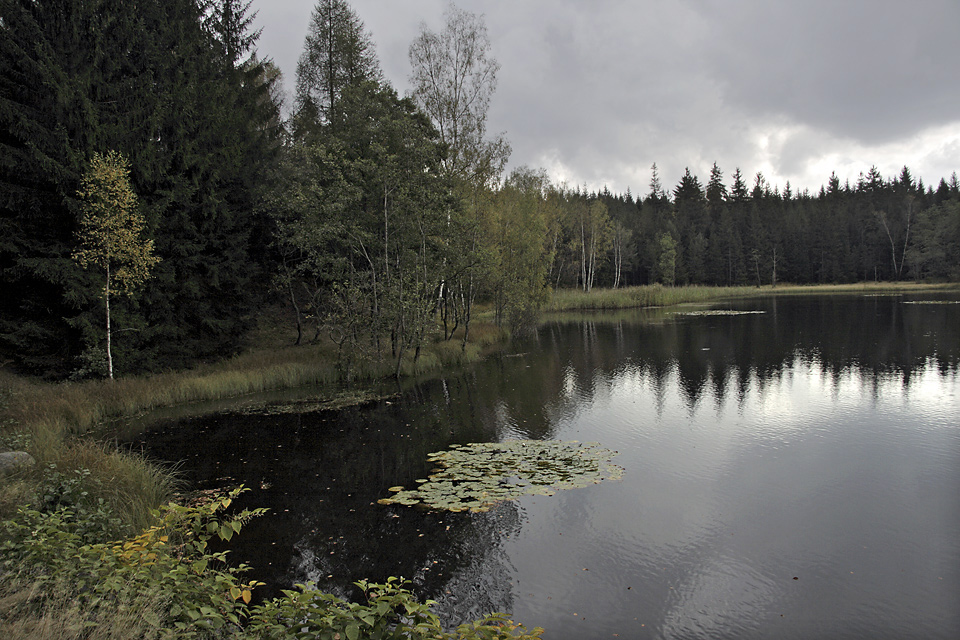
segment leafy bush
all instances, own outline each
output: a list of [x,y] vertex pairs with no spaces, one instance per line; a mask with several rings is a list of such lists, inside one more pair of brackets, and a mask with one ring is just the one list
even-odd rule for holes
[[501,614],[493,614],[479,621],[461,625],[454,633],[443,631],[438,616],[431,611],[432,600],[421,604],[399,579],[392,577],[384,584],[361,581],[356,583],[363,591],[367,600],[366,604],[351,603],[302,585],[295,591],[283,591],[284,596],[254,608],[248,631],[260,638],[276,639],[295,638],[325,640],[356,640],[360,638],[375,640],[504,640],[508,639],[523,640],[538,638],[543,631],[538,628],[527,634],[524,627],[513,622]]
[[128,540],[102,543],[103,522],[111,523],[113,516],[102,502],[90,503],[82,487],[86,477],[81,471],[74,476],[52,475],[38,505],[19,509],[17,518],[0,522],[0,625],[18,638],[234,638],[281,639],[290,638],[349,639],[498,640],[538,638],[542,630],[528,631],[499,614],[460,626],[455,632],[444,632],[430,602],[422,603],[396,577],[383,584],[357,582],[367,597],[367,604],[351,603],[302,585],[267,603],[250,607],[255,581],[241,582],[246,565],[233,568],[226,565],[226,552],[211,553],[207,545],[214,536],[227,541],[240,532],[243,524],[265,510],[245,510],[232,515],[228,510],[242,487],[221,495],[208,495],[187,505],[168,504],[156,512],[156,524]]

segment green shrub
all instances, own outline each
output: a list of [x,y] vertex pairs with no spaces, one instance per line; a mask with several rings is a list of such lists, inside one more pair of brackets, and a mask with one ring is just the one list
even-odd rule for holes
[[542,630],[538,628],[528,633],[524,627],[513,622],[501,614],[493,614],[479,621],[463,624],[454,633],[444,632],[437,616],[431,611],[434,601],[419,602],[400,579],[390,577],[385,585],[363,581],[355,583],[365,594],[367,604],[351,603],[302,585],[296,590],[284,591],[282,597],[254,608],[248,630],[256,637],[274,639],[296,638],[324,640],[356,640],[360,638],[375,640],[508,640],[526,640],[540,637]]
[[168,504],[155,512],[156,523],[135,537],[115,542],[103,542],[104,525],[116,519],[106,502],[91,499],[84,487],[89,475],[81,472],[70,474],[50,473],[36,506],[20,508],[16,518],[0,522],[0,625],[19,638],[53,639],[80,638],[253,638],[264,639],[305,638],[332,639],[529,640],[540,637],[540,628],[529,632],[500,614],[462,625],[454,632],[445,632],[431,609],[433,602],[420,603],[398,578],[390,578],[386,584],[358,582],[368,601],[364,604],[351,603],[302,585],[265,604],[251,606],[252,592],[260,583],[240,580],[248,566],[228,567],[225,552],[211,553],[207,544],[214,537],[227,541],[240,532],[245,522],[265,511],[260,509],[231,514],[229,509],[242,487],[220,496],[208,494],[187,505]]
[[[120,614],[133,608],[139,609],[138,624],[150,627],[147,636],[185,638],[234,636],[242,630],[241,625],[255,583],[243,584],[238,577],[247,567],[228,568],[225,553],[210,553],[206,546],[213,535],[228,540],[250,518],[261,513],[261,509],[227,516],[225,511],[240,490],[188,506],[168,504],[156,513],[158,523],[127,541],[101,542],[102,532],[94,525],[108,515],[102,502],[93,509],[83,501],[82,478],[52,476],[56,482],[36,507],[21,507],[17,518],[0,523],[0,572],[4,576],[0,584],[0,622],[29,629],[32,622],[50,618],[50,612],[68,610],[74,620],[74,637],[86,637],[84,630],[126,619]],[[115,635],[122,638],[124,629],[117,629]]]

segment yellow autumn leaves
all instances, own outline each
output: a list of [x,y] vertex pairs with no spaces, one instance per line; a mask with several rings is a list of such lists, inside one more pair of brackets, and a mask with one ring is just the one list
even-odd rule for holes
[[130,293],[148,280],[150,269],[159,262],[159,258],[153,255],[153,241],[144,237],[145,221],[130,182],[130,172],[128,160],[119,152],[111,151],[106,154],[94,154],[77,194],[83,203],[78,235],[79,245],[72,258],[83,268],[93,266],[104,270],[106,278],[104,295],[108,297],[112,289],[122,293]]

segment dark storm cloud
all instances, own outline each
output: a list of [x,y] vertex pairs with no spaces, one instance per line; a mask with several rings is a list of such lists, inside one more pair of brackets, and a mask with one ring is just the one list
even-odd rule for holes
[[721,79],[725,98],[741,106],[746,113],[780,114],[836,135],[847,136],[868,144],[889,142],[931,126],[955,122],[960,112],[960,85],[957,68],[960,45],[956,27],[960,22],[960,1],[942,0],[906,4],[898,1],[850,2],[822,0],[789,3],[752,0],[733,3],[700,3],[702,14],[714,27],[704,49],[704,60],[710,62],[712,75]]
[[[506,133],[513,149],[512,165],[544,166],[557,181],[646,193],[653,161],[658,164],[664,186],[674,186],[687,166],[705,181],[715,160],[728,178],[738,165],[748,177],[761,170],[775,184],[818,189],[833,170],[851,180],[875,163],[888,176],[905,163],[930,183],[960,168],[960,80],[956,69],[960,54],[960,1],[944,0],[845,2],[841,0],[767,1],[463,0],[457,6],[485,17],[494,55],[501,64],[498,89],[491,104],[488,130]],[[442,28],[445,0],[354,0],[351,4],[372,34],[387,79],[403,94],[410,71],[406,52],[422,21],[435,30]],[[263,30],[261,53],[276,58],[292,87],[312,0],[254,0]]]

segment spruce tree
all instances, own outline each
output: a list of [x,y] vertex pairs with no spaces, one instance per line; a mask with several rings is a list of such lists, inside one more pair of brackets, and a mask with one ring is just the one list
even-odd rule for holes
[[382,75],[370,36],[364,29],[363,23],[345,0],[319,0],[312,12],[304,47],[297,66],[295,127],[302,134],[316,131],[317,125],[333,123],[338,103],[346,87],[366,81],[381,82]]
[[[155,0],[139,3],[3,0],[0,4],[0,62],[9,72],[0,76],[0,185],[0,266],[5,304],[0,315],[0,341],[20,365],[36,370],[63,374],[75,366],[74,359],[97,339],[99,286],[70,260],[80,211],[75,195],[88,157],[114,148],[130,159],[132,187],[140,196],[147,227],[156,240],[156,251],[163,259],[138,304],[126,301],[113,310],[132,331],[123,343],[137,355],[127,359],[145,367],[178,365],[207,354],[230,351],[245,327],[256,296],[259,268],[252,235],[263,227],[254,211],[260,180],[274,148],[261,67],[234,54],[252,43],[242,32],[214,31],[205,8],[193,0]],[[242,18],[231,29],[245,29]],[[222,43],[240,43],[232,49]]]

